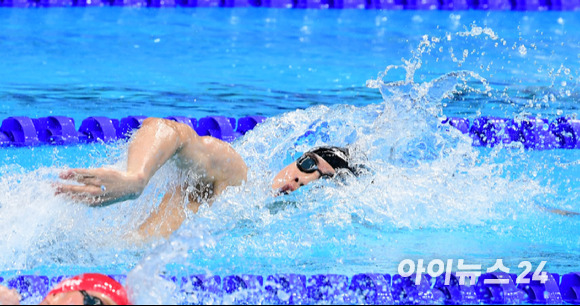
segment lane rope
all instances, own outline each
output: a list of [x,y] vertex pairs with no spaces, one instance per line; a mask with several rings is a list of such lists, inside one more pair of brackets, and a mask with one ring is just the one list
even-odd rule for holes
[[[42,145],[73,145],[89,143],[109,143],[121,140],[127,140],[134,131],[139,128],[147,117],[143,116],[131,116],[120,119],[114,119],[106,117],[90,117],[83,120],[78,129],[73,118],[61,116],[53,116],[40,118],[18,117],[10,117],[4,120],[0,127],[0,147],[32,147]],[[543,118],[510,119],[494,117],[479,117],[472,120],[461,118],[450,117],[445,119],[441,123],[455,128],[473,138],[473,146],[494,147],[500,145],[508,146],[520,142],[526,149],[535,150],[560,149],[580,149],[580,120],[571,118],[561,117],[551,121]],[[268,118],[261,116],[248,116],[237,119],[223,116],[212,116],[200,118],[190,118],[182,116],[171,116],[165,118],[186,124],[193,128],[201,136],[211,136],[229,142],[233,141],[242,136]],[[311,134],[317,131],[307,131]]]

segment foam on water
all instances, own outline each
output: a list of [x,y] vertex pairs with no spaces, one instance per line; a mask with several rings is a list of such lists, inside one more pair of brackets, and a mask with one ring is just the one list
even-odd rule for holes
[[[355,273],[363,271],[396,271],[397,263],[406,258],[474,258],[483,264],[498,258],[505,258],[513,263],[521,253],[510,259],[510,253],[527,244],[552,245],[545,252],[560,253],[559,247],[568,252],[580,243],[574,235],[553,239],[557,231],[578,232],[578,220],[548,214],[541,206],[558,194],[559,181],[546,185],[537,173],[551,157],[541,157],[538,162],[532,153],[517,149],[480,149],[472,147],[470,138],[440,122],[444,119],[443,104],[463,90],[491,97],[497,93],[484,78],[471,71],[452,72],[430,81],[415,83],[415,73],[421,68],[423,54],[433,49],[433,40],[425,38],[412,58],[399,66],[390,66],[375,80],[370,80],[367,85],[381,90],[384,102],[359,108],[345,105],[332,107],[318,106],[269,119],[234,145],[251,168],[249,181],[241,187],[228,189],[210,208],[205,207],[170,239],[142,261],[130,275],[129,280],[135,301],[146,303],[192,302],[174,290],[175,286],[155,275],[169,274],[290,273]],[[358,178],[351,177],[340,181],[319,181],[285,197],[273,198],[269,185],[277,171],[312,147],[322,145],[348,146],[353,149],[355,161],[370,167],[369,173]],[[405,71],[405,80],[385,83],[384,79],[394,68]],[[478,36],[482,34],[498,39],[491,29],[479,29],[458,36]],[[543,256],[538,252],[526,255],[537,260]],[[550,205],[565,205],[567,201],[550,201]]]
[[[154,242],[143,243],[132,238],[138,227],[157,205],[165,192],[174,184],[183,180],[182,173],[177,171],[174,163],[170,162],[159,170],[142,196],[137,199],[103,207],[90,207],[84,204],[76,203],[63,196],[55,196],[55,184],[63,182],[57,178],[59,173],[68,168],[91,168],[104,166],[116,169],[126,169],[127,143],[107,145],[86,145],[61,149],[46,147],[27,149],[8,149],[20,154],[12,159],[12,164],[0,168],[0,192],[4,195],[0,200],[0,244],[4,250],[10,251],[0,253],[0,269],[4,271],[15,270],[37,270],[51,266],[63,268],[77,274],[77,267],[95,267],[115,273],[130,269],[134,264]],[[17,165],[35,163],[41,164],[53,164],[54,167],[32,166],[33,170]]]

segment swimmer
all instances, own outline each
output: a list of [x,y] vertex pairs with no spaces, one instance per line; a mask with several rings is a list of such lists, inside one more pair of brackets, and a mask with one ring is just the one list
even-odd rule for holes
[[[144,222],[138,229],[138,238],[145,239],[152,237],[166,237],[179,228],[186,218],[182,203],[187,203],[187,209],[196,214],[203,201],[211,204],[228,186],[238,186],[247,180],[248,168],[241,156],[227,143],[209,136],[201,137],[188,125],[165,119],[149,118],[143,122],[142,126],[135,134],[129,146],[127,168],[126,172],[106,168],[94,169],[74,169],[65,171],[60,174],[60,179],[74,181],[81,184],[57,184],[56,195],[62,194],[73,200],[95,206],[111,204],[139,197],[153,176],[168,160],[175,158],[180,169],[193,173],[199,178],[195,183],[183,182],[165,194],[159,206]],[[278,194],[286,194],[294,191],[301,187],[321,178],[334,176],[339,171],[354,171],[349,164],[349,153],[347,149],[332,147],[322,147],[310,151],[286,167],[273,178],[272,188]]]
[[[129,301],[127,297],[127,293],[123,286],[111,278],[101,274],[84,274],[60,282],[54,289],[50,291],[40,305],[130,305]],[[18,305],[20,302],[20,296],[16,290],[12,290],[0,285],[0,305]]]

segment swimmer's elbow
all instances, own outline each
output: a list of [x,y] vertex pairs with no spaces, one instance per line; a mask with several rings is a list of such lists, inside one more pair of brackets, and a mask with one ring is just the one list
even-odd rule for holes
[[146,127],[162,129],[168,133],[164,133],[164,137],[170,137],[174,138],[177,142],[177,147],[181,148],[188,143],[199,140],[199,136],[193,128],[186,124],[167,119],[157,118],[152,117],[144,120],[142,127]]

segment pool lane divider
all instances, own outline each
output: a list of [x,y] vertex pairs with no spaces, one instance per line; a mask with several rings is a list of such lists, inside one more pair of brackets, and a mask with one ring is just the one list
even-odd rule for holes
[[[278,274],[265,277],[258,275],[233,275],[222,277],[214,275],[162,276],[166,280],[175,283],[179,291],[179,295],[187,299],[186,303],[203,304],[211,303],[248,304],[279,304],[286,305],[328,303],[333,304],[413,305],[436,304],[462,305],[467,304],[550,304],[580,304],[580,272],[569,273],[565,275],[549,274],[545,284],[533,279],[531,273],[526,277],[531,280],[529,284],[517,284],[517,275],[500,272],[482,274],[471,284],[460,285],[459,276],[453,272],[449,276],[449,282],[445,286],[446,274],[433,278],[426,274],[420,275],[418,286],[416,275],[406,276],[371,273],[357,274],[351,277],[333,274],[322,274],[309,276],[297,274]],[[35,275],[22,275],[5,280],[0,277],[0,284],[19,290],[24,302],[44,297],[50,289],[69,276],[50,277]],[[109,275],[124,285],[126,280],[126,275]],[[490,280],[497,284],[487,284]]]
[[[40,118],[18,117],[10,117],[4,120],[0,127],[0,147],[30,147],[42,145],[73,145],[87,143],[108,143],[128,139],[133,132],[139,128],[147,117],[143,116],[129,116],[119,120],[106,117],[91,117],[84,119],[77,131],[74,118],[60,116],[53,116]],[[580,120],[562,117],[551,121],[542,118],[510,119],[494,117],[477,117],[472,122],[464,118],[447,118],[441,122],[445,126],[451,126],[472,137],[474,146],[493,147],[500,145],[508,146],[520,142],[526,149],[535,150],[558,149],[580,149]],[[201,136],[211,136],[229,142],[233,141],[251,130],[264,121],[267,117],[259,116],[248,116],[237,119],[232,117],[212,116],[198,119],[181,116],[172,116],[164,118],[188,125]],[[307,134],[325,132],[308,131]]]
[[580,10],[580,0],[449,0],[0,0],[0,6],[9,7],[82,7],[118,6],[139,7],[252,7],[311,9],[371,9],[394,10],[502,10],[530,11],[565,10]]
[[[131,116],[123,118],[121,120],[104,117],[89,117],[82,121],[80,128],[76,130],[74,118],[60,116],[53,116],[35,119],[26,117],[11,117],[4,120],[0,127],[0,146],[29,147],[41,145],[70,145],[86,143],[108,143],[128,139],[133,131],[139,128],[147,117],[143,116]],[[179,116],[173,116],[165,118],[191,126],[200,136],[211,136],[225,141],[231,142],[250,131],[258,124],[262,122],[267,118],[260,116],[248,116],[237,119],[220,116],[205,117],[200,119]]]

